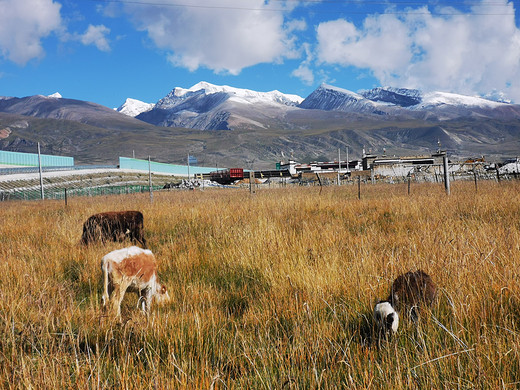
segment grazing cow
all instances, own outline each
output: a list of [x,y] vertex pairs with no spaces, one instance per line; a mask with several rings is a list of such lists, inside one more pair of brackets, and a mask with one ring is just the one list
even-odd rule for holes
[[105,242],[106,241],[123,241],[127,236],[134,243],[139,243],[146,249],[146,242],[143,231],[143,214],[138,211],[121,211],[119,212],[106,212],[93,215],[86,220],[83,226],[83,232],[81,242],[86,245],[92,242],[97,241]]
[[430,276],[421,270],[413,272],[408,272],[397,277],[394,281],[391,287],[390,293],[386,301],[382,301],[377,304],[374,309],[374,319],[379,329],[391,330],[394,334],[397,330],[399,322],[398,314],[402,309],[406,307],[410,309],[410,315],[414,321],[418,316],[418,307],[421,305],[431,305],[435,299],[436,295],[436,287]]
[[418,270],[414,272],[408,272],[397,277],[394,281],[392,285],[389,297],[387,299],[395,309],[400,310],[403,305],[413,309],[421,304],[431,305],[435,299],[436,295],[436,287],[431,278],[428,274],[421,270]]
[[159,283],[157,279],[157,265],[155,257],[150,250],[146,250],[132,245],[131,247],[115,250],[109,253],[102,258],[102,267],[104,282],[104,289],[102,299],[104,308],[110,301],[113,310],[119,319],[121,316],[121,310],[120,306],[124,296],[127,291],[137,293],[139,296],[138,305],[148,316],[153,298],[159,303],[166,303],[170,298],[165,286]]

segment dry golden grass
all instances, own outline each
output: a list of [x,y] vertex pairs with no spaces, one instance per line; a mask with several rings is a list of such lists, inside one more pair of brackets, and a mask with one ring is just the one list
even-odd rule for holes
[[[216,190],[155,193],[153,205],[145,195],[69,199],[69,206],[57,201],[0,203],[0,388],[57,388],[360,388],[514,388],[520,386],[520,183],[479,183],[478,194],[471,183],[452,183],[452,196],[446,196],[441,185],[416,185],[409,196],[405,185],[364,185],[362,200],[357,200],[357,187],[261,189],[252,195],[246,190]],[[100,211],[139,209],[145,214],[145,235],[159,262],[159,276],[168,286],[173,301],[165,307],[153,307],[149,321],[135,309],[135,297],[124,298],[122,325],[104,316],[100,306],[102,290],[100,259],[105,254],[130,243],[98,245],[85,248],[78,245],[84,219]],[[373,303],[387,296],[391,281],[402,272],[421,268],[430,274],[439,287],[439,301],[414,324],[402,319],[398,335],[391,340],[378,342],[371,336]]]

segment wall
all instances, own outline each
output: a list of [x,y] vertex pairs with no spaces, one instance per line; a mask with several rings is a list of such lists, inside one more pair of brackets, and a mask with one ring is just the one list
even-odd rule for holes
[[[181,176],[188,176],[188,165],[177,165],[154,162],[150,162],[150,170],[155,173],[163,173]],[[120,169],[127,169],[144,171],[149,172],[149,161],[123,157],[119,157],[119,163]],[[207,167],[189,166],[189,172],[190,176],[197,174],[202,174],[217,170],[215,167]],[[222,170],[226,168],[218,168]]]
[[[38,154],[34,153],[25,153],[4,151],[0,151],[0,164],[6,165],[19,166],[38,166]],[[58,156],[41,154],[41,158],[42,166],[46,167],[57,166],[74,166],[74,158],[72,157]]]

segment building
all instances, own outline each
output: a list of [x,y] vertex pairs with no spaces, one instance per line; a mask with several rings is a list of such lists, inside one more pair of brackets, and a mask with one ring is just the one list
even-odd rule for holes
[[357,160],[342,161],[322,162],[298,163],[292,159],[287,162],[280,162],[276,164],[276,170],[288,170],[291,175],[295,177],[302,173],[310,172],[313,173],[327,173],[334,172],[343,174],[347,174],[353,170],[361,170],[361,163]]

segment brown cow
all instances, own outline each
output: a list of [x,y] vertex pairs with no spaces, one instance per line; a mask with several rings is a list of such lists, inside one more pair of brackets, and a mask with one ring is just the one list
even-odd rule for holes
[[418,316],[418,308],[422,305],[431,305],[436,297],[436,287],[430,276],[421,270],[413,272],[408,272],[397,277],[394,281],[391,287],[390,293],[386,301],[382,301],[377,303],[374,309],[374,318],[377,328],[381,331],[396,333],[399,325],[399,314],[405,307],[410,310],[409,314],[412,319],[416,320]]
[[154,299],[159,303],[166,303],[170,298],[165,286],[158,282],[157,277],[157,265],[155,257],[150,250],[142,249],[135,246],[112,251],[103,257],[101,262],[104,282],[104,289],[102,299],[105,308],[110,300],[113,309],[119,319],[121,316],[121,310],[120,306],[126,292],[136,292],[139,296],[138,305],[148,316],[152,301]]
[[436,287],[431,278],[428,274],[421,270],[418,270],[414,272],[408,272],[397,277],[394,281],[387,301],[391,303],[393,307],[399,310],[403,306],[407,306],[411,307],[423,304],[431,305],[436,297]]
[[146,242],[143,231],[143,214],[138,211],[120,211],[118,212],[106,212],[93,215],[86,220],[83,226],[83,232],[81,242],[86,245],[92,242],[97,241],[105,242],[106,241],[123,241],[127,236],[134,243],[139,243],[146,249]]

